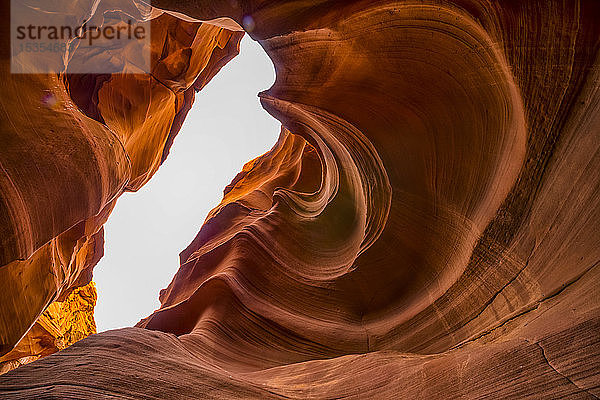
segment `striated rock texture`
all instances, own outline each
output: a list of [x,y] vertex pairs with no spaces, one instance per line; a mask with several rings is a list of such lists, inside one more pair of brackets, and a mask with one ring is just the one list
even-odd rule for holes
[[[236,51],[241,34],[232,22],[214,19],[228,17],[246,28],[272,58],[278,75],[273,87],[260,94],[264,108],[283,123],[281,136],[271,151],[247,164],[225,191],[223,201],[210,214],[196,238],[180,255],[181,267],[169,286],[160,293],[161,308],[134,327],[93,335],[56,354],[10,372],[0,378],[0,393],[9,398],[342,398],[600,398],[600,100],[600,4],[596,1],[474,1],[263,1],[231,2],[158,0],[152,5],[176,13],[156,18],[157,30],[165,35],[152,38],[157,73],[150,76],[67,76],[19,80],[14,75],[2,81],[4,110],[36,103],[17,100],[37,90],[60,94],[60,101],[79,107],[49,111],[38,121],[48,128],[77,119],[47,143],[17,128],[35,122],[5,112],[2,128],[3,201],[2,244],[2,332],[5,348],[10,350],[56,294],[78,285],[76,272],[90,271],[102,250],[92,246],[119,192],[138,189],[160,165],[193,97],[193,88],[199,89]],[[48,254],[55,254],[67,238],[77,245],[63,246],[81,262],[48,285],[20,271],[48,269]],[[64,143],[97,142],[91,160],[70,156]],[[42,178],[25,162],[39,158],[63,173]],[[26,157],[5,146],[28,139]],[[48,154],[49,145],[66,152],[62,159]],[[204,69],[195,67],[195,51],[201,52]],[[34,195],[51,184],[47,197]]]

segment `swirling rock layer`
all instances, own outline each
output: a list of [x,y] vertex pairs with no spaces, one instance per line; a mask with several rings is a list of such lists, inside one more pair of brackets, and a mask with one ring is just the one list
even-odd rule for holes
[[[194,241],[180,254],[181,266],[170,285],[160,293],[161,308],[134,327],[93,335],[56,354],[10,372],[0,380],[0,391],[13,398],[118,396],[128,398],[588,398],[600,397],[600,273],[600,134],[599,4],[594,1],[448,1],[182,2],[162,0],[153,5],[199,21],[228,17],[251,32],[274,62],[278,77],[273,87],[260,94],[264,108],[283,123],[281,136],[271,151],[247,164],[225,191],[223,200],[210,214]],[[168,64],[170,91],[150,85],[149,92],[128,90],[156,77],[139,77],[127,82],[118,77],[66,77],[73,89],[69,96],[102,129],[110,129],[131,159],[123,187],[139,188],[166,157],[164,146],[179,127],[166,106],[172,93],[182,93],[188,108],[193,94],[183,82],[206,82],[227,57],[219,52],[241,36],[232,22],[220,26],[181,21],[165,14],[155,22],[161,27],[195,26],[197,34],[176,40],[184,49],[205,49],[211,55],[204,71],[181,52],[154,58]],[[131,92],[140,96],[131,105],[150,100],[151,120],[119,100]],[[3,256],[10,262],[29,247],[17,245]],[[11,293],[17,311],[28,292]],[[27,237],[41,238],[43,232],[28,224]],[[197,33],[205,28],[218,30],[217,36]],[[42,294],[52,290],[35,287]]]

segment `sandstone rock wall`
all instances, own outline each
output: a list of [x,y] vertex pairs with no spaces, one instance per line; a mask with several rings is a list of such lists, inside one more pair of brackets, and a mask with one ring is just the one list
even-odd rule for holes
[[[180,255],[181,267],[169,286],[160,293],[161,308],[132,328],[93,335],[61,352],[6,374],[0,381],[0,390],[15,398],[43,396],[90,398],[111,395],[129,398],[588,398],[600,397],[600,291],[598,286],[600,253],[600,77],[598,48],[600,44],[600,4],[594,1],[317,1],[177,2],[162,0],[153,5],[204,21],[227,16],[246,28],[273,60],[278,77],[273,87],[260,94],[264,108],[284,125],[273,150],[250,162],[226,189],[223,201],[211,212],[194,241]],[[97,92],[100,106],[89,107],[86,114],[116,131],[126,152],[145,154],[154,139],[143,117],[126,130],[127,108],[114,101],[126,83],[115,80]],[[144,184],[157,162],[144,158],[126,170],[139,172],[121,186]],[[167,112],[158,102],[155,109],[162,121]],[[66,371],[70,377],[56,385],[57,378]],[[239,39],[238,32],[221,33]]]
[[[37,332],[41,329],[36,320],[53,301],[64,301],[73,289],[90,283],[93,268],[103,254],[103,225],[112,210],[119,195],[126,191],[135,191],[149,180],[166,157],[170,146],[192,104],[194,91],[202,88],[222,66],[238,52],[241,34],[214,25],[183,21],[162,12],[152,20],[152,74],[104,75],[10,74],[9,53],[2,60],[1,102],[4,112],[1,120],[0,159],[3,174],[0,178],[0,301],[2,312],[0,323],[0,348],[3,362],[24,357],[19,351],[6,355],[20,340],[44,340]],[[48,348],[30,353],[34,356],[48,353]],[[93,319],[93,308],[86,318]]]

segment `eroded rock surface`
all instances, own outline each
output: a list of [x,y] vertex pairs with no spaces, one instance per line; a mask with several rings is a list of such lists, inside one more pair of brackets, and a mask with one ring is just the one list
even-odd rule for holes
[[[181,267],[169,286],[160,293],[161,308],[134,327],[90,336],[65,350],[5,374],[0,380],[0,392],[12,398],[121,396],[139,398],[600,398],[600,271],[600,63],[600,4],[594,1],[410,1],[228,2],[159,0],[153,5],[202,22],[227,16],[248,30],[274,61],[278,77],[273,87],[260,94],[264,108],[283,123],[281,136],[271,151],[249,163],[227,188],[222,202],[212,211],[195,239],[180,255]],[[40,78],[33,83],[76,105],[68,114],[47,111],[47,127],[79,117],[92,127],[57,136],[62,141],[110,136],[94,164],[78,159],[89,178],[83,186],[64,174],[52,182],[55,189],[77,184],[90,201],[61,215],[70,198],[42,207],[2,182],[4,207],[12,212],[3,250],[2,285],[20,272],[49,265],[42,250],[77,238],[66,254],[82,251],[89,256],[53,285],[38,283],[1,294],[13,305],[4,310],[1,330],[10,349],[58,292],[77,285],[77,275],[90,270],[101,250],[89,251],[119,192],[138,189],[158,168],[198,89],[235,53],[241,35],[233,23],[185,22],[165,13],[157,19],[156,49],[176,36],[173,57],[156,51],[156,76]],[[39,185],[25,164],[10,164],[5,175],[17,174],[16,188]],[[2,84],[16,100],[19,85],[32,84],[12,77]],[[25,123],[6,114],[4,128]],[[30,159],[44,142],[31,139]],[[68,157],[58,167],[74,172]],[[24,311],[27,297],[37,301]]]

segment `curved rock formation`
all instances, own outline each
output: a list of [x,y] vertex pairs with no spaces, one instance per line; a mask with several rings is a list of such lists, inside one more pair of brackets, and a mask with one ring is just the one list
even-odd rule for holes
[[[153,5],[171,14],[160,14],[153,22],[153,75],[43,77],[33,83],[77,106],[67,114],[48,110],[44,126],[80,120],[79,128],[57,136],[63,142],[97,139],[95,163],[67,155],[52,162],[67,172],[40,180],[14,151],[3,150],[2,336],[7,351],[18,341],[53,296],[90,280],[77,281],[83,271],[90,271],[102,250],[89,250],[119,193],[140,188],[165,158],[170,144],[193,100],[193,89],[200,89],[236,53],[241,25],[259,42],[276,65],[275,85],[259,95],[266,110],[282,122],[279,142],[268,153],[248,163],[225,191],[223,201],[210,213],[194,241],[180,254],[181,268],[160,296],[161,307],[135,327],[93,335],[56,354],[10,372],[0,379],[0,392],[10,398],[592,398],[600,396],[600,4],[594,1],[503,1],[484,0],[266,2],[158,1]],[[61,250],[78,261],[56,284],[21,278],[21,271],[48,269],[48,255]],[[75,184],[89,201],[76,204],[83,209],[69,208],[71,193],[51,192],[61,200],[27,196],[29,187],[67,188]],[[25,123],[7,115],[3,127],[20,140],[30,139],[31,157],[48,161],[47,142],[21,137],[17,128]],[[4,83],[8,94],[18,99],[16,88],[32,85],[13,76]],[[83,185],[67,174],[90,175]],[[13,290],[10,279],[24,283]]]

